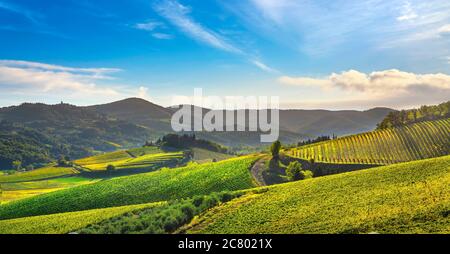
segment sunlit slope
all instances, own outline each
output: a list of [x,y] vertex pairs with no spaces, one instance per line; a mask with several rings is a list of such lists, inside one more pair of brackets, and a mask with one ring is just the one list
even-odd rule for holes
[[154,207],[164,204],[164,202],[155,203],[108,208],[64,213],[47,215],[30,217],[0,221],[0,234],[63,234],[72,232],[92,224],[133,211]]
[[79,173],[78,171],[72,168],[68,167],[46,167],[21,173],[17,173],[10,175],[0,175],[0,183],[22,182],[25,181],[33,181],[52,178],[73,175]]
[[67,189],[12,202],[0,206],[0,219],[5,219],[83,210],[117,206],[153,202],[208,194],[212,192],[239,190],[256,186],[249,169],[258,156],[246,156],[218,162],[171,169],[165,169],[160,171],[117,178],[96,183]]
[[384,165],[423,159],[436,157],[450,154],[450,119],[444,119],[445,120],[428,121],[395,128],[375,131],[341,138],[333,140],[296,148],[288,151],[291,156],[308,160],[313,159],[317,162],[336,163],[380,164]]
[[155,169],[177,163],[179,161],[183,159],[183,152],[173,152],[167,153],[155,147],[144,147],[128,150],[124,150],[102,154],[74,161],[75,164],[92,171],[102,171],[106,170],[107,166],[111,165],[115,167],[115,169]]
[[0,203],[4,203],[9,202],[16,200],[27,198],[34,196],[67,188],[75,187],[75,186],[94,183],[99,181],[102,179],[93,179],[75,176],[71,176],[67,177],[62,177],[54,178],[47,180],[31,181],[8,183],[1,183],[0,185],[2,191],[0,195]]
[[196,220],[188,232],[193,233],[369,233],[373,232],[386,233],[450,233],[450,156],[430,159],[323,177],[269,187],[269,191],[262,194],[241,197],[208,212]]

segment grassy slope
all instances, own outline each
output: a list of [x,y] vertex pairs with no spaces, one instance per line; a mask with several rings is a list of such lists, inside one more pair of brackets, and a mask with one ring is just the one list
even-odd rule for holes
[[25,182],[7,183],[2,183],[1,186],[2,192],[0,196],[0,203],[4,203],[26,198],[41,194],[55,191],[80,185],[89,184],[99,181],[99,179],[92,179],[74,176],[69,177],[64,177],[47,180]]
[[158,148],[156,147],[144,147],[127,150],[122,150],[89,157],[74,161],[74,163],[88,169],[95,171],[104,171],[108,165],[114,165],[118,169],[143,168],[156,168],[159,166],[163,166],[182,158],[182,153],[166,153]]
[[146,204],[107,208],[82,211],[39,216],[30,217],[0,221],[0,234],[63,234],[73,232],[92,224],[98,223],[107,219],[133,211],[154,207],[164,204],[164,202],[157,203]]
[[250,166],[258,158],[255,156],[247,156],[219,162],[172,169],[165,169],[160,171],[117,178],[96,183],[50,193],[8,203],[0,207],[0,219],[6,219],[65,212],[124,205],[144,203],[181,198],[207,194],[219,191],[244,189],[254,187],[255,184],[249,170]]
[[196,220],[189,232],[194,233],[367,233],[371,232],[390,233],[450,233],[450,156],[400,164],[354,172],[317,178],[270,187],[269,191],[263,194],[247,196],[234,200],[205,214]]
[[33,181],[51,178],[64,176],[73,175],[79,172],[72,168],[52,167],[45,167],[47,168],[42,168],[22,173],[18,173],[11,175],[6,175],[0,176],[0,183],[22,182],[27,181]]
[[450,118],[441,120],[422,122],[405,126],[359,134],[305,146],[289,150],[292,156],[308,160],[313,158],[316,162],[335,163],[379,164],[384,165],[436,157],[442,156],[450,154]]

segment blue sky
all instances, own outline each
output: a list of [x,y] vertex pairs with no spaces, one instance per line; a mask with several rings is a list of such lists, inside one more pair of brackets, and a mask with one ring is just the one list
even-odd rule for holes
[[141,97],[169,107],[173,95],[192,95],[194,87],[201,87],[206,95],[280,95],[282,108],[365,109],[377,106],[404,108],[450,100],[450,2],[443,0],[418,1],[340,0],[333,1],[291,0],[158,0],[98,1],[76,0],[0,0],[0,107],[27,101],[53,103],[63,100],[78,105],[98,104],[128,97]]

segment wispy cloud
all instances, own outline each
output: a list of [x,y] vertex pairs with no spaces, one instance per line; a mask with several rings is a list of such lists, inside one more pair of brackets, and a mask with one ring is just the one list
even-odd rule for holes
[[257,67],[266,72],[271,73],[280,74],[280,71],[279,71],[268,66],[262,62],[258,60],[253,60],[252,63]]
[[173,39],[174,37],[174,36],[170,34],[162,33],[156,32],[158,33],[153,33],[152,36],[157,39],[166,40]]
[[151,32],[152,37],[157,38],[155,39],[166,40],[173,39],[174,37],[173,35],[166,32],[160,32],[162,29],[163,31],[167,30],[167,28],[165,24],[161,22],[155,21],[148,21],[144,23],[138,23],[134,25],[134,28],[140,30],[145,30],[143,31]]
[[116,79],[110,75],[121,70],[114,68],[78,68],[35,62],[11,60],[0,60],[0,91],[1,97],[15,95],[25,95],[45,98],[48,97],[54,97],[70,99],[76,98],[86,100],[91,98],[92,101],[143,95],[145,91],[141,88],[137,89],[128,86],[108,84],[103,83]]
[[[346,71],[338,74],[334,73],[324,78],[296,77],[282,76],[278,80],[281,84],[293,86],[316,88],[320,89],[325,93],[334,94],[332,93],[342,92],[341,98],[339,103],[352,102],[352,101],[360,103],[365,100],[373,104],[394,106],[401,108],[406,106],[433,103],[437,103],[450,98],[450,75],[440,73],[432,74],[419,74],[401,71],[393,69],[389,70],[373,72],[368,74],[354,70]],[[323,101],[325,104],[330,102]]]
[[234,53],[242,54],[242,51],[234,46],[230,43],[226,41],[226,39],[192,19],[189,15],[190,9],[187,7],[177,2],[178,1],[167,0],[155,6],[155,10],[162,16],[164,17],[175,26],[182,30],[185,34],[198,41],[206,44],[215,48]]
[[[249,29],[273,41],[312,56],[327,55],[346,48],[345,44],[363,44],[367,51],[371,49],[376,50],[389,48],[410,46],[412,40],[417,41],[432,39],[439,41],[440,37],[433,36],[439,28],[446,24],[450,23],[450,2],[443,0],[431,0],[427,1],[413,0],[406,1],[402,0],[385,1],[381,0],[365,0],[309,1],[285,0],[249,0],[231,4],[224,3],[225,6],[238,16]],[[438,50],[444,50],[441,46]]]
[[261,70],[270,73],[277,73],[279,72],[259,60],[255,60],[255,57],[251,55],[232,43],[230,39],[226,37],[222,34],[218,33],[198,22],[194,18],[190,16],[191,8],[183,5],[175,0],[165,0],[155,5],[153,9],[163,17],[189,37],[199,42],[214,48],[241,56],[246,58],[255,66]]
[[419,16],[417,14],[412,7],[411,3],[409,1],[405,2],[405,3],[401,12],[401,16],[397,17],[397,20],[400,21],[406,21],[415,19]]
[[15,13],[24,17],[33,23],[38,24],[39,22],[39,17],[40,19],[42,15],[36,12],[30,10],[21,6],[4,1],[0,1],[0,9],[3,9],[7,11]]
[[160,22],[150,21],[143,23],[138,23],[134,25],[134,28],[141,30],[148,31],[153,31],[157,28],[160,27],[164,27],[164,24]]

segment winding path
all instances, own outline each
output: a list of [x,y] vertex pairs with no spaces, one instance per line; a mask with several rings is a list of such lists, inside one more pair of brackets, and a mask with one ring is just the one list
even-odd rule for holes
[[260,187],[261,186],[267,186],[267,184],[263,176],[262,171],[264,168],[265,159],[263,158],[255,162],[251,169],[251,173],[253,177]]

